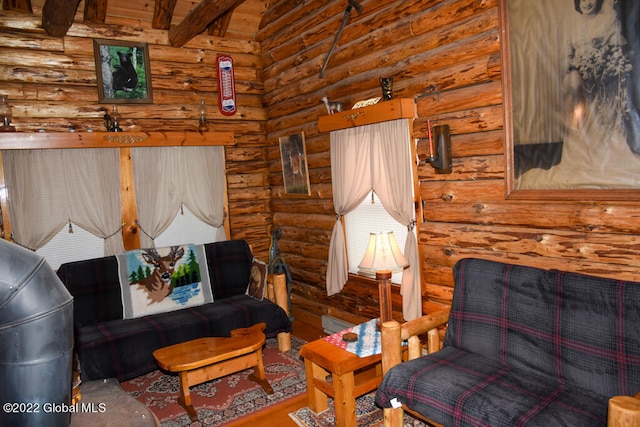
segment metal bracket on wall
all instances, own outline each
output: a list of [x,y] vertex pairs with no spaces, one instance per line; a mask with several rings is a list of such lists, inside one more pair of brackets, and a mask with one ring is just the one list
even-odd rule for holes
[[430,139],[428,142],[430,147],[430,157],[425,160],[434,168],[436,174],[448,174],[452,173],[451,142],[449,125],[438,125],[432,127],[432,137],[436,144],[433,144]]

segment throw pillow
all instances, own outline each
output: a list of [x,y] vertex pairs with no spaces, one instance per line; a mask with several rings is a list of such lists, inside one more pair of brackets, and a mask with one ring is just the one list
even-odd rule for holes
[[162,248],[152,248],[129,251],[115,256],[118,261],[123,311],[123,319],[134,318],[152,314],[177,310],[187,307],[213,302],[209,280],[206,259],[202,245],[189,244]]
[[255,258],[253,258],[249,282],[247,287],[246,294],[256,299],[260,300],[264,299],[265,294],[267,285],[267,267],[265,263]]

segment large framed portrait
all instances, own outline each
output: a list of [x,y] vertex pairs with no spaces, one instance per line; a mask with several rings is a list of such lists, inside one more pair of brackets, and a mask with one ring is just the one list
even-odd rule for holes
[[632,0],[500,0],[505,118],[506,194],[508,198],[534,199],[613,200],[640,199],[640,2]]
[[96,68],[99,103],[153,103],[150,71],[150,67],[148,47],[146,43],[141,43],[122,41],[94,39],[94,53]]
[[310,195],[310,189],[304,133],[301,132],[279,138],[279,142],[282,166],[285,194]]

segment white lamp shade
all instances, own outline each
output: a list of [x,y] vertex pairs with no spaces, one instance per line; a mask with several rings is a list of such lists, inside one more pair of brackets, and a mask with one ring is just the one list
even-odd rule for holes
[[403,255],[399,248],[394,236],[393,232],[380,232],[378,233],[370,233],[370,238],[368,246],[364,256],[358,267],[359,269],[371,271],[388,270],[396,270],[401,269],[409,265],[408,260]]

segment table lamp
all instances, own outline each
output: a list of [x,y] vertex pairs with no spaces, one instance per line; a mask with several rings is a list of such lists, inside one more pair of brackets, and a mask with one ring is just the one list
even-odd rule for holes
[[401,252],[395,239],[393,232],[379,232],[377,233],[370,233],[369,243],[364,256],[358,267],[359,269],[367,271],[374,271],[379,284],[380,324],[392,320],[391,282],[392,270],[402,269],[410,264]]

